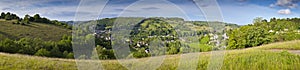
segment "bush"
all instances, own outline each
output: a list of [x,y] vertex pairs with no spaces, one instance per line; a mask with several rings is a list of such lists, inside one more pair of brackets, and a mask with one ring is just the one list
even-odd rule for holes
[[73,53],[69,53],[66,57],[67,58],[73,59],[74,58],[74,54]]
[[168,48],[167,53],[168,54],[175,54],[179,53],[179,49],[177,47],[173,46],[172,46]]
[[200,43],[203,44],[208,44],[210,40],[209,36],[204,36],[204,37],[200,39]]
[[15,53],[17,53],[20,48],[17,46],[19,46],[15,41],[8,39],[6,39],[0,42],[0,46],[1,50],[0,48],[1,52]]
[[53,57],[62,57],[62,53],[56,45],[50,52],[52,58]]
[[212,50],[212,46],[205,44],[200,44],[199,48],[200,46],[200,51],[203,52],[213,51]]
[[114,54],[113,50],[109,50],[104,48],[103,47],[98,45],[96,48],[98,55],[99,59],[115,59],[116,57],[115,58]]
[[255,20],[255,23],[240,27],[240,28],[228,31],[228,33],[227,33],[229,36],[228,45],[227,49],[238,49],[252,47],[270,43],[274,42],[285,41],[296,40],[300,39],[300,35],[296,32],[294,32],[299,30],[299,26],[300,26],[298,18],[294,18],[290,19],[289,18],[285,19],[280,19],[272,18],[270,22],[268,22],[265,20]]
[[66,51],[63,52],[63,57],[65,57],[66,58],[69,53]]
[[140,58],[149,56],[150,55],[146,53],[144,48],[141,49],[136,52],[133,52],[133,57]]
[[37,56],[48,56],[46,57],[50,56],[50,52],[45,49],[41,49],[39,50],[34,54]]

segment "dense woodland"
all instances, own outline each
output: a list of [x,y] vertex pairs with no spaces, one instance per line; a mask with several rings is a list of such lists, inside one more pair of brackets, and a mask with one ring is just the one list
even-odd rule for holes
[[252,47],[259,46],[265,44],[277,42],[288,41],[295,40],[299,40],[300,38],[300,18],[289,18],[281,19],[273,18],[268,21],[265,19],[259,18],[254,19],[254,20],[253,24],[246,25],[241,27],[237,29],[231,30],[227,32],[229,36],[228,45],[227,49],[239,49]]
[[[167,49],[159,55],[174,54],[178,54],[192,52],[203,52],[215,50],[222,48],[220,47],[216,47],[215,38],[222,38],[223,42],[221,45],[227,45],[226,49],[239,49],[253,47],[276,42],[295,40],[300,40],[300,18],[291,18],[281,19],[273,18],[268,21],[268,20],[260,18],[256,18],[252,24],[241,26],[234,24],[219,22],[192,21],[186,21],[180,18],[165,18],[159,17],[151,18],[126,17],[122,17],[118,18],[106,18],[97,20],[89,21],[81,23],[84,28],[80,30],[76,30],[80,34],[85,34],[78,38],[95,38],[95,45],[96,47],[94,52],[97,52],[98,56],[89,56],[83,55],[79,57],[88,58],[98,57],[101,59],[115,59],[114,53],[111,42],[112,40],[112,33],[114,25],[127,26],[133,26],[132,30],[128,32],[130,35],[126,41],[129,45],[131,52],[132,53],[126,57],[134,57],[138,58],[151,56],[151,53],[158,53],[154,51],[150,52],[149,50],[150,46],[150,42],[160,39],[164,45],[162,46]],[[0,52],[15,53],[26,54],[31,55],[51,57],[66,58],[74,58],[74,55],[72,51],[72,37],[67,35],[61,37],[61,41],[46,41],[39,38],[35,38],[7,39],[0,41]],[[6,21],[14,21],[11,24],[31,25],[29,24],[33,23],[50,24],[67,29],[71,29],[73,27],[65,23],[40,17],[39,14],[33,16],[27,15],[23,18],[21,18],[14,14],[7,12],[9,13],[1,13],[0,19]],[[220,31],[216,31],[212,25],[218,25],[225,29]],[[90,28],[91,29],[95,29],[96,31],[91,32]],[[229,36],[229,39],[224,37]]]

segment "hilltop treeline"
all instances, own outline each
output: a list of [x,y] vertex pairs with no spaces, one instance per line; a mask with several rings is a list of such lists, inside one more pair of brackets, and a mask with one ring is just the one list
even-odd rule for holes
[[238,49],[251,47],[258,46],[265,44],[276,42],[286,41],[295,40],[299,40],[300,38],[300,18],[285,18],[283,19],[271,18],[269,22],[265,19],[259,18],[255,18],[253,24],[246,25],[241,27],[237,29],[232,30],[227,32],[229,36],[228,45],[227,49]]
[[12,20],[13,19],[20,19],[17,15],[9,12],[6,13],[2,12],[0,16],[0,19]]
[[2,12],[0,16],[0,19],[11,20],[15,20],[17,21],[12,23],[15,24],[23,24],[21,25],[30,24],[32,22],[40,23],[53,24],[58,26],[62,26],[66,28],[71,29],[72,27],[66,23],[63,23],[56,20],[49,20],[48,18],[42,17],[38,14],[33,15],[35,16],[26,15],[22,18],[21,18],[15,14],[8,12],[6,13]]

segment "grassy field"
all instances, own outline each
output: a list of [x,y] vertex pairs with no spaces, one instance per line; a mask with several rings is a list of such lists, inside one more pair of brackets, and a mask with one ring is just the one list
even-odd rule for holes
[[291,50],[300,50],[300,45],[299,47],[300,41],[298,40],[294,41],[285,42],[270,44],[264,45],[261,47],[256,47],[256,49],[261,49],[265,50],[276,49]]
[[31,38],[41,38],[41,39],[49,41],[50,40],[56,41],[60,40],[63,35],[69,35],[71,34],[71,30],[61,27],[53,25],[40,23],[33,23],[24,25],[18,24],[11,24],[15,21],[11,20],[13,21],[0,20],[0,40],[2,40],[6,38],[14,39],[18,39],[26,37]]
[[[226,53],[224,57],[223,66],[220,68],[223,70],[299,70],[300,68],[300,56],[296,54],[290,53],[286,51],[268,51],[271,49],[283,49],[290,50],[288,49],[298,50],[300,46],[300,44],[299,46],[300,41],[290,41],[288,42],[283,42],[270,44],[263,46],[252,48],[237,50],[230,50],[226,51]],[[63,59],[49,58],[30,56],[15,54],[6,54],[2,53],[1,55],[0,53],[0,70],[14,69],[18,70],[23,69],[37,70],[41,69],[46,70],[76,70],[76,64],[74,60],[68,59]],[[178,68],[179,60],[180,62],[180,56],[182,55],[167,55],[163,63],[157,70],[174,70]],[[193,59],[189,61],[197,62],[197,70],[206,70],[210,62],[211,54],[208,52],[204,52],[200,53],[196,53],[184,54],[187,55],[198,55],[201,57],[198,59]],[[117,62],[119,61],[113,60],[103,60],[99,61],[93,60],[90,62],[101,62],[101,63],[106,70],[128,70]],[[148,59],[149,58],[141,58],[137,60],[144,61]],[[182,67],[187,67],[191,65],[187,64]],[[138,64],[133,64],[133,66],[136,65],[140,65]]]

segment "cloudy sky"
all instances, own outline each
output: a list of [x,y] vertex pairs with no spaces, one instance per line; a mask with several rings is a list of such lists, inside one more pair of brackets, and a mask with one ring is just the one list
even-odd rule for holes
[[[0,12],[12,12],[22,17],[26,14],[32,15],[37,13],[45,17],[52,19],[64,21],[76,20],[75,17],[80,18],[80,20],[92,20],[97,18],[101,18],[122,16],[145,17],[153,17],[157,16],[164,17],[179,17],[184,18],[187,20],[198,20],[202,21],[206,20],[203,14],[203,10],[199,9],[198,5],[199,6],[206,9],[210,9],[212,7],[218,7],[220,8],[218,12],[222,14],[224,22],[239,24],[241,25],[250,24],[255,17],[262,17],[268,19],[274,17],[281,18],[285,18],[289,17],[290,18],[300,16],[300,11],[299,4],[300,0],[217,0],[218,5],[213,5],[215,4],[208,2],[204,2],[207,0],[196,0],[196,2],[192,0],[108,0],[48,0],[0,0]],[[78,17],[78,14],[83,15],[82,17]],[[205,17],[216,17],[208,15]],[[214,9],[209,12],[216,12]]]

